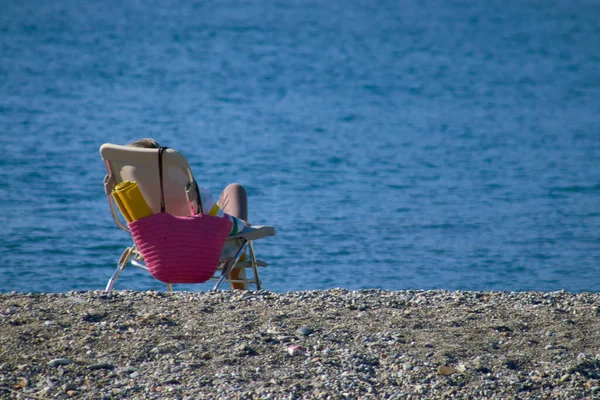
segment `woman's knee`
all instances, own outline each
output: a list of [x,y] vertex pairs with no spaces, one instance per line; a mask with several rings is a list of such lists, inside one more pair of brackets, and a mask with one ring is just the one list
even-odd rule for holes
[[237,197],[247,197],[247,193],[243,185],[242,185],[238,183],[232,183],[227,186],[224,191],[236,196]]
[[248,220],[248,203],[246,190],[241,184],[233,183],[226,187],[221,194],[218,203],[225,213],[229,214],[244,220]]

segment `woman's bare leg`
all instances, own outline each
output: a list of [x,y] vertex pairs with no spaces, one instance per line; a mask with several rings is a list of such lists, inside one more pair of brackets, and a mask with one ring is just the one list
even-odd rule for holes
[[222,192],[218,201],[219,207],[226,213],[241,219],[247,222],[248,216],[248,203],[246,190],[243,186],[237,183],[234,183],[227,186]]

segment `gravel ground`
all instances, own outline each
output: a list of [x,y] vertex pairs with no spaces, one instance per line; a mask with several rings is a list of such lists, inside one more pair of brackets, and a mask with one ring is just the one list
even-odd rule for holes
[[347,290],[335,290],[286,293],[225,291],[205,293],[173,292],[73,292],[61,294],[0,294],[0,399],[34,399],[79,398],[104,399],[196,399],[211,398],[234,399],[456,398],[465,399],[496,398],[600,398],[600,294],[479,292]]

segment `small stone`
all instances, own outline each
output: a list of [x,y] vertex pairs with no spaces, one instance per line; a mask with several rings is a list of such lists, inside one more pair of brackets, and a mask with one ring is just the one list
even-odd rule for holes
[[534,370],[529,373],[529,377],[533,380],[537,380],[541,379],[541,375],[542,375],[538,370]]
[[20,377],[18,380],[17,384],[12,387],[15,389],[20,389],[18,390],[25,388],[28,384],[29,383],[27,379],[23,377]]
[[303,355],[304,353],[304,349],[302,346],[298,345],[292,345],[287,348],[287,351],[289,355],[294,356]]
[[128,366],[119,370],[119,373],[122,374],[130,374],[134,372],[138,371],[138,369],[132,366]]
[[412,369],[412,364],[411,364],[407,362],[408,363],[403,363],[402,367],[404,371],[408,371]]
[[249,355],[256,355],[256,351],[251,347],[246,344],[243,344],[243,343],[236,346],[235,349],[237,351],[238,355],[244,356]]
[[114,365],[110,363],[104,362],[99,362],[101,363],[97,363],[89,365],[88,367],[90,370],[105,369],[113,369],[114,367]]
[[276,337],[276,340],[281,342],[286,343],[291,341],[294,339],[290,336],[284,335],[280,335]]
[[54,359],[48,362],[48,365],[52,367],[56,367],[62,365],[67,365],[72,363],[74,362],[70,359],[66,358],[56,358],[58,359]]
[[584,384],[587,388],[591,388],[593,385],[592,381],[590,380],[589,380]]
[[445,376],[449,376],[459,371],[455,368],[447,366],[439,366],[437,370],[438,374]]
[[545,346],[546,351],[547,350],[551,350],[555,349],[555,346],[551,344],[547,344],[549,345]]
[[72,383],[68,383],[64,385],[63,386],[63,391],[67,393],[70,391],[74,391],[76,390],[78,386]]
[[564,375],[560,378],[560,382],[563,383],[570,379],[570,374],[566,374]]
[[475,358],[477,359],[473,360],[472,365],[473,369],[478,370],[476,371],[481,371],[486,369],[481,361],[481,359],[479,358]]
[[313,333],[315,331],[311,328],[306,326],[301,326],[303,327],[299,327],[296,331],[297,334],[303,336],[307,336]]

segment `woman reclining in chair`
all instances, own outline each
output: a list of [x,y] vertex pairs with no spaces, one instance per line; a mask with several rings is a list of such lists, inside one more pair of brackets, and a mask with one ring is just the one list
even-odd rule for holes
[[[246,189],[238,183],[228,184],[221,194],[217,203],[208,189],[199,186],[200,199],[204,209],[209,210],[208,214],[210,215],[229,219],[232,223],[232,229],[229,236],[239,233],[246,227],[251,225],[247,222],[248,216],[248,203]],[[128,146],[143,148],[154,148],[158,149],[160,145],[156,140],[149,138],[144,138],[128,144]],[[231,279],[239,279],[241,274],[241,269],[233,269],[230,274]],[[235,283],[231,282],[232,289],[247,289],[247,284],[243,283]],[[243,253],[239,261],[244,261],[247,257]]]

